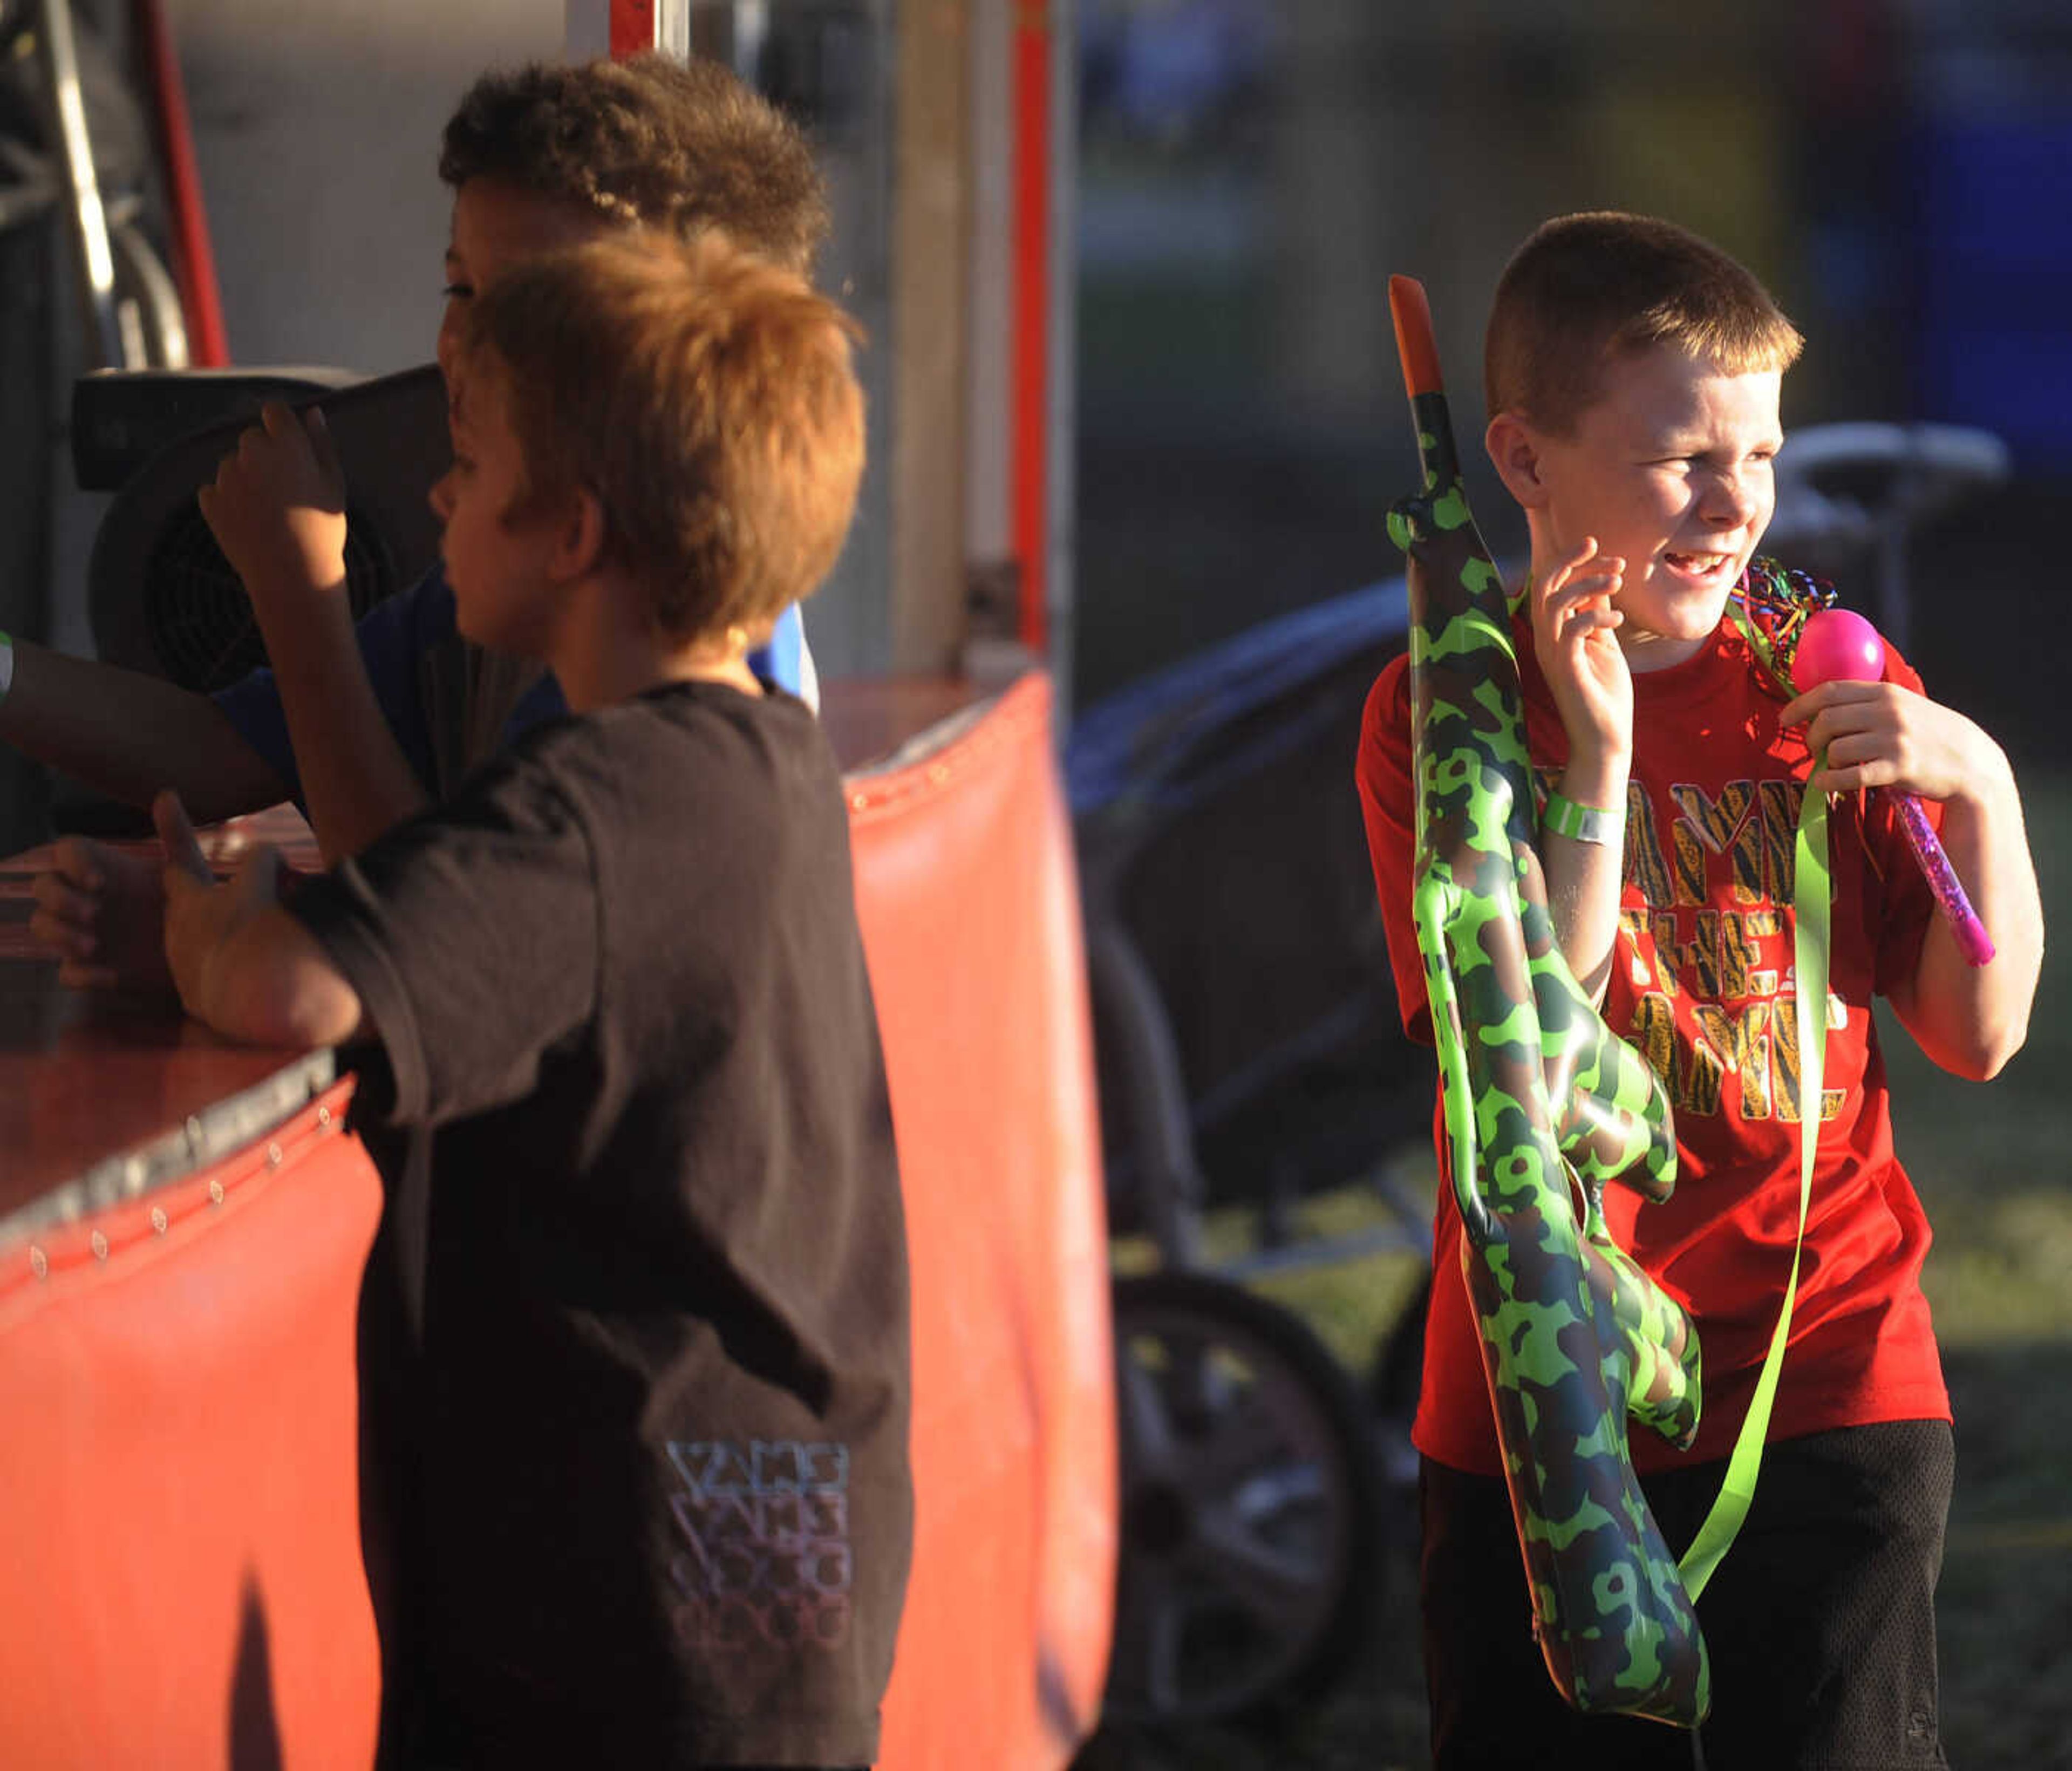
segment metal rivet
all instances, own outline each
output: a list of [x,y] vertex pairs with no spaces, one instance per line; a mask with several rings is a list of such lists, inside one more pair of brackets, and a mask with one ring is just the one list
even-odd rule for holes
[[267,1148],[267,1158],[269,1166],[278,1167],[284,1160],[282,1148],[278,1142],[269,1142]]
[[163,1208],[154,1206],[150,1210],[150,1221],[155,1233],[162,1235],[166,1233],[168,1227],[168,1219]]
[[97,1260],[105,1262],[109,1255],[109,1245],[105,1235],[96,1230],[90,1235],[90,1247]]
[[931,766],[928,772],[931,783],[939,786],[950,779],[951,770],[946,764],[938,763]]
[[208,1185],[208,1192],[212,1203],[217,1205],[223,1203],[224,1197],[224,1190],[220,1180],[212,1179]]
[[868,797],[865,794],[859,792],[852,795],[849,803],[852,811],[861,812],[866,809],[869,803]]
[[323,1106],[319,1108],[317,1115],[317,1121],[319,1126],[327,1128],[331,1124],[333,1115],[328,1106]]
[[42,1247],[31,1245],[29,1252],[30,1263],[32,1272],[35,1277],[40,1280],[47,1276],[48,1267],[47,1257]]

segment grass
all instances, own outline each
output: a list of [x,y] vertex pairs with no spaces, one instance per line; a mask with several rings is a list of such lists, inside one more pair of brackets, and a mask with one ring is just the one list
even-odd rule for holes
[[[2060,1400],[2072,1373],[2072,1024],[2063,1007],[2072,988],[2072,946],[2062,933],[2072,910],[2072,775],[2036,772],[2025,787],[2046,916],[2061,931],[2046,964],[2027,1047],[1991,1085],[1967,1084],[1936,1070],[1889,1022],[1885,1030],[1899,1149],[1937,1231],[1924,1281],[1934,1313],[1956,1419],[1959,1470],[1938,1601],[1943,1737],[1951,1762],[1970,1769],[2072,1767],[2072,1680],[2063,1670],[2064,1644],[2072,1641],[2072,1410]],[[1382,1771],[1425,1763],[1426,1745],[1416,1633],[1414,1543],[1403,1530],[1385,1552],[1382,1624],[1350,1677],[1325,1701],[1253,1729],[1104,1730],[1081,1756],[1077,1771]],[[1416,1255],[1375,1255],[1278,1276],[1259,1287],[1297,1309],[1356,1376],[1363,1377],[1420,1271]],[[1309,1202],[1302,1233],[1321,1237],[1360,1228],[1379,1214],[1378,1194],[1362,1185]],[[1213,1251],[1232,1255],[1248,1245],[1248,1214],[1223,1213],[1209,1227]],[[1396,1160],[1430,1186],[1430,1161],[1410,1151]],[[1144,1260],[1142,1249],[1119,1247],[1119,1268]]]

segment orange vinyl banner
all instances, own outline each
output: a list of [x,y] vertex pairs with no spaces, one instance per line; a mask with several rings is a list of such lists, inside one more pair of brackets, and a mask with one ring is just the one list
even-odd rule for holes
[[1096,1721],[1112,1632],[1117,1530],[1116,1420],[1105,1215],[1077,886],[1045,678],[1031,675],[969,721],[939,726],[937,744],[888,770],[849,779],[857,903],[884,1042],[911,1242],[914,1346],[912,1453],[917,1514],[913,1568],[885,1717],[879,1771],[925,1771],[983,1763],[989,1771],[1054,1771],[1067,1764]]
[[372,1761],[380,1692],[377,1642],[361,1559],[354,1334],[361,1272],[380,1209],[380,1181],[360,1143],[342,1132],[350,1082],[338,1083],[269,1135],[208,1168],[13,1247],[0,1273],[0,1761],[11,1771],[250,1764],[361,1771]]

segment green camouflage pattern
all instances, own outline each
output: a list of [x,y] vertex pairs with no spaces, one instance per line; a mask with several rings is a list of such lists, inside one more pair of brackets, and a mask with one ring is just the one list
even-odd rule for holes
[[1578,1711],[1636,1715],[1696,1728],[1709,1707],[1708,1659],[1692,1601],[1638,1485],[1629,1456],[1629,1415],[1681,1448],[1696,1436],[1700,1404],[1698,1339],[1687,1314],[1610,1239],[1601,1210],[1604,1184],[1616,1178],[1658,1202],[1672,1190],[1677,1165],[1667,1091],[1639,1054],[1612,1033],[1572,975],[1556,941],[1548,906],[1509,599],[1467,510],[1443,394],[1412,397],[1426,486],[1391,514],[1390,534],[1407,554],[1417,832],[1412,905],[1438,1051],[1450,1176],[1465,1227],[1462,1267],[1477,1318],[1539,1643],[1554,1684]]

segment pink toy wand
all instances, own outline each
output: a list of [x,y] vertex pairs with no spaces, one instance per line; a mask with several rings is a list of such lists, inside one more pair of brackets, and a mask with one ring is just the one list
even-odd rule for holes
[[[1878,681],[1884,676],[1885,643],[1870,623],[1848,609],[1827,608],[1808,616],[1798,643],[1791,671],[1794,684],[1802,693],[1829,680]],[[1889,788],[1903,831],[1941,910],[1949,922],[1961,954],[1972,966],[1983,966],[1994,957],[1995,947],[1966,894],[1916,795],[1899,788]]]

